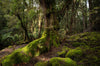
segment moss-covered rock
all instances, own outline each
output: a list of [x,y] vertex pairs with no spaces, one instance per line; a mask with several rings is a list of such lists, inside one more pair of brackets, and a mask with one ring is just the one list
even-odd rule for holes
[[97,56],[93,56],[90,54],[91,55],[87,55],[87,57],[83,58],[79,63],[83,64],[82,63],[85,65],[92,66],[99,66],[100,62],[99,58]]
[[78,47],[79,48],[69,50],[65,57],[70,57],[72,59],[77,61],[80,60],[80,56],[81,57],[83,53],[81,49]]
[[48,66],[77,66],[76,62],[69,58],[65,58],[55,57],[51,59],[50,60],[48,64]]
[[30,56],[26,55],[19,49],[13,52],[13,53],[5,57],[6,58],[2,61],[2,65],[5,66],[13,66],[11,65],[19,63],[24,62],[28,62],[30,58]]
[[36,66],[77,66],[76,62],[69,58],[65,58],[56,57],[52,58],[47,62],[39,62],[34,65]]
[[43,62],[39,61],[41,62],[37,62],[34,66],[47,66],[47,62]]

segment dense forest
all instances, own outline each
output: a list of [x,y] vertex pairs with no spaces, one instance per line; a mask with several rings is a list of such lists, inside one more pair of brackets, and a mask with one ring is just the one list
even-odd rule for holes
[[0,66],[100,66],[100,0],[0,0]]

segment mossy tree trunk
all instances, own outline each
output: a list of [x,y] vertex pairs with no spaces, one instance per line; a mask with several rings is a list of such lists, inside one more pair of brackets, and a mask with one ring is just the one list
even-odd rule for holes
[[44,28],[47,35],[46,39],[47,39],[46,43],[45,43],[49,49],[51,45],[51,44],[55,46],[58,46],[59,43],[58,40],[59,42],[58,37],[56,30],[55,30],[58,25],[57,26],[57,22],[55,12],[54,10],[55,0],[39,0],[40,2],[40,6],[41,4],[43,12],[45,19],[44,17],[45,21],[44,25],[45,23]]

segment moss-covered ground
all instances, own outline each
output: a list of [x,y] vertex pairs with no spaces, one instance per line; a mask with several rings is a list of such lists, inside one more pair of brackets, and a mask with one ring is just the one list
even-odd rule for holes
[[[85,33],[81,33],[82,34],[72,35],[72,36],[66,38],[65,42],[63,42],[61,43],[62,47],[58,47],[58,49],[56,49],[56,50],[55,49],[52,49],[52,50],[55,50],[55,52],[54,51],[49,51],[49,53],[46,55],[46,54],[44,54],[44,57],[49,57],[49,59],[47,60],[45,59],[42,61],[42,60],[39,60],[32,65],[35,65],[35,66],[99,66],[100,65],[100,32],[85,32]],[[39,56],[39,55],[41,55],[41,53],[44,53],[44,51],[46,50],[46,47],[45,47],[44,42],[47,41],[45,40],[45,35],[39,39],[36,40],[30,43],[28,45],[13,52],[13,53],[5,57],[4,60],[2,61],[2,64],[3,66],[13,66],[14,64],[23,63],[24,62],[24,63],[27,63],[30,60],[30,58],[35,57],[35,56],[38,56],[38,59],[41,59],[40,57],[42,56]],[[54,52],[53,54],[51,54],[51,57],[50,54],[51,52]],[[30,61],[36,61],[34,59]],[[56,51],[56,50],[59,50],[59,51]],[[59,50],[60,48],[61,50]],[[50,56],[50,57],[49,56]],[[42,58],[43,59],[43,58]],[[24,65],[23,65],[24,66]]]

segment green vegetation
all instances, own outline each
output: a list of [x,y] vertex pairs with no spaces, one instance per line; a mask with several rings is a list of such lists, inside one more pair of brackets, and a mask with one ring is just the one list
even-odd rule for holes
[[57,52],[58,56],[62,57],[66,57],[65,56],[68,50],[70,50],[70,48],[69,48],[65,46],[64,46],[62,50],[63,51]]
[[66,53],[66,57],[69,57],[73,59],[74,60],[79,60],[79,58],[81,58],[83,53],[81,49],[76,49],[78,48],[69,50],[67,54]]
[[[31,57],[37,56],[41,55],[39,54],[42,53],[46,50],[44,45],[43,45],[46,39],[45,40],[46,36],[45,33],[44,33],[41,38],[34,41],[30,43],[26,46],[22,48],[16,50],[11,54],[5,57],[3,61],[2,60],[2,65],[4,66],[9,65],[7,66],[12,66],[13,64],[17,64],[23,62],[28,62],[29,61]],[[34,47],[34,48],[33,49],[33,47]],[[39,48],[39,49],[38,50],[38,48]],[[18,60],[17,61],[17,59],[18,59]]]
[[47,66],[47,62],[39,62],[34,65],[36,66]]
[[39,62],[34,65],[37,66],[44,66],[42,65],[47,66],[77,66],[76,62],[69,58],[65,58],[55,57],[53,58],[51,58],[49,62]]
[[96,66],[100,65],[100,18],[100,0],[0,0],[0,65],[5,66],[21,66],[19,65],[25,66],[29,65],[36,66]]

